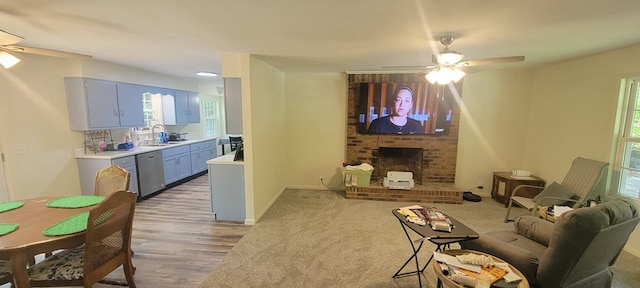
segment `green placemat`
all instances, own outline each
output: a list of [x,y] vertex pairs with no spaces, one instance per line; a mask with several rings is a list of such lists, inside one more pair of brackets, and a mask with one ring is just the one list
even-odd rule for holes
[[4,202],[0,203],[0,213],[3,212],[9,211],[23,206],[24,204],[24,202],[20,201],[13,201],[9,202]]
[[43,231],[43,235],[48,236],[58,236],[72,234],[80,232],[86,230],[88,217],[89,217],[89,212],[84,212],[79,214],[69,217],[47,228]]
[[0,236],[8,234],[18,229],[19,225],[18,224],[6,223],[0,223]]
[[47,207],[56,208],[78,208],[90,206],[95,205],[99,203],[106,197],[104,196],[88,195],[83,195],[79,196],[71,196],[57,199],[51,201],[47,203]]

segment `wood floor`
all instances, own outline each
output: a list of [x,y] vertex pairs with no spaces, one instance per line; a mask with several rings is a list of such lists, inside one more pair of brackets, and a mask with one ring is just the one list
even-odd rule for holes
[[[208,179],[206,174],[187,182],[169,189],[153,197],[137,203],[133,226],[132,248],[134,252],[133,263],[136,267],[135,280],[137,287],[198,287],[205,278],[222,260],[229,251],[251,227],[239,223],[216,221],[211,211]],[[106,278],[125,280],[120,268]],[[100,284],[94,287],[115,287]]]

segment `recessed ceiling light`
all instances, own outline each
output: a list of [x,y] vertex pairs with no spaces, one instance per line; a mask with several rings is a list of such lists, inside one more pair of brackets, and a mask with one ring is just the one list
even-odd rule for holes
[[198,72],[195,74],[199,76],[212,77],[217,77],[218,75],[218,74],[213,72],[209,72],[201,71],[202,72]]

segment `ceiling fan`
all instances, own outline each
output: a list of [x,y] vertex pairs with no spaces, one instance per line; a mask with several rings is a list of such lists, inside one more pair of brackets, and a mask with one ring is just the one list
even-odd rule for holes
[[424,72],[428,72],[425,77],[432,83],[438,82],[440,84],[444,84],[452,81],[457,82],[466,74],[461,68],[476,66],[508,63],[517,62],[521,62],[525,60],[524,56],[497,57],[463,61],[464,55],[460,52],[452,50],[448,47],[454,42],[454,35],[444,35],[439,38],[441,44],[444,45],[444,49],[432,55],[432,60],[435,65],[425,66],[388,66],[382,67],[388,69],[425,69]]
[[2,51],[2,50],[10,52],[26,53],[40,55],[62,58],[89,59],[92,59],[92,56],[83,54],[55,50],[31,47],[16,45],[15,44],[20,42],[25,39],[20,36],[7,32],[3,30],[0,30],[0,53],[7,54],[12,56],[17,59],[18,58],[8,53]]

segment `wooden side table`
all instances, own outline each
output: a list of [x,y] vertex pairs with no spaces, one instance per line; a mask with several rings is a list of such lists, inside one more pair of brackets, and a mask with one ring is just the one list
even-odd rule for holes
[[547,214],[548,207],[546,206],[544,206],[539,208],[539,217],[550,222],[555,223],[557,219],[558,218],[553,215]]
[[[520,185],[530,185],[544,187],[545,185],[545,181],[538,177],[533,175],[530,176],[531,179],[514,179],[511,172],[493,172],[493,185],[491,193],[491,197],[497,201],[504,204],[507,208],[511,196],[515,188]],[[533,198],[543,190],[526,187],[519,190],[518,195],[524,197]]]

